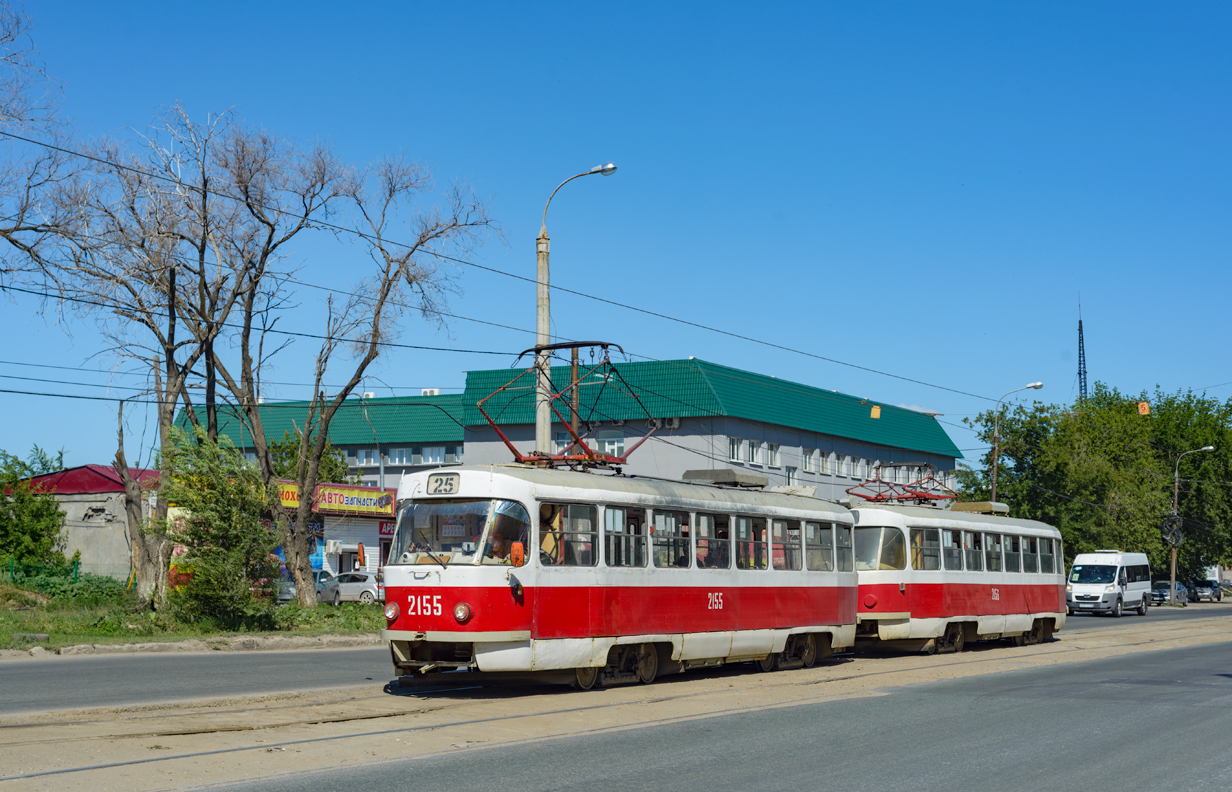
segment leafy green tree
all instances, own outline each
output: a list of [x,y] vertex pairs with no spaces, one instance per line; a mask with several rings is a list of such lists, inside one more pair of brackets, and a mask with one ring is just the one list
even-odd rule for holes
[[[1157,573],[1169,568],[1170,550],[1159,531],[1172,506],[1174,472],[1180,453],[1210,445],[1216,450],[1188,455],[1182,462],[1178,502],[1186,538],[1178,554],[1178,575],[1183,578],[1201,574],[1205,567],[1230,560],[1232,546],[1232,399],[1225,403],[1189,392],[1126,395],[1100,382],[1088,398],[1072,405],[1047,405],[1039,403],[1002,408],[1000,420],[1001,451],[998,472],[998,499],[1011,504],[1011,514],[1056,525],[1064,537],[1066,556],[1106,547],[1147,553]],[[988,499],[992,449],[982,457],[980,469],[966,468],[959,470],[960,492],[969,499]],[[991,443],[995,416],[990,410],[968,421],[985,442]],[[1149,414],[1139,414],[1138,403],[1150,404]]]
[[62,469],[63,450],[53,458],[36,445],[28,459],[24,460],[0,450],[0,554],[0,560],[7,566],[11,559],[19,565],[61,566],[67,563],[61,550],[64,516],[53,493],[32,484],[29,478]]
[[[300,450],[302,446],[302,439],[300,431],[293,436],[289,431],[285,431],[282,439],[271,442],[269,446],[270,457],[274,467],[274,473],[277,478],[298,481],[301,474],[301,464]],[[330,483],[354,483],[353,478],[349,476],[349,467],[347,463],[345,452],[334,447],[327,438],[320,464],[318,481]]]
[[275,555],[276,535],[261,519],[273,501],[258,472],[224,436],[212,441],[204,429],[195,426],[192,432],[176,429],[164,463],[171,476],[163,491],[174,505],[183,511],[181,516],[167,519],[162,528],[172,540],[186,548],[180,564],[191,573],[191,579],[171,592],[169,599],[174,611],[191,620],[211,619],[229,627],[268,616],[281,564]]

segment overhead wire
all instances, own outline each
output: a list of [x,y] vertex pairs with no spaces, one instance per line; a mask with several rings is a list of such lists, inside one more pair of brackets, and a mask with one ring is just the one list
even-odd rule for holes
[[[988,401],[996,401],[989,397],[841,360],[688,320],[667,314],[548,283],[544,285],[551,289],[672,322],[783,351],[932,388]],[[112,168],[117,168],[198,192],[244,203],[246,199],[216,190],[185,183],[167,176],[130,165],[107,160],[82,152],[24,136],[5,130],[0,130],[0,135],[90,161]],[[529,283],[539,284],[538,280],[460,258],[423,246],[416,246],[393,239],[384,239],[384,243],[410,250],[421,250],[430,256]],[[358,229],[318,219],[313,221],[316,226],[352,235],[373,243],[381,241],[373,235]]]

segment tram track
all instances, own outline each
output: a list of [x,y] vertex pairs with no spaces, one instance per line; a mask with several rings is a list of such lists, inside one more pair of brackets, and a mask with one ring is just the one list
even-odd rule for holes
[[[1028,648],[987,647],[988,656],[957,655],[949,662],[925,662],[922,656],[898,654],[898,668],[878,668],[872,664],[867,670],[816,679],[800,679],[801,671],[786,671],[794,678],[775,682],[766,675],[722,674],[672,679],[706,685],[711,689],[647,698],[625,692],[619,700],[572,707],[538,708],[528,711],[283,740],[105,762],[6,775],[0,781],[15,781],[190,760],[222,755],[295,750],[301,747],[427,732],[445,732],[478,726],[600,713],[620,708],[669,705],[718,699],[752,693],[756,701],[736,706],[700,707],[699,712],[678,717],[708,717],[770,706],[786,706],[851,695],[873,695],[881,688],[839,691],[818,696],[790,696],[787,692],[903,675],[905,685],[922,675],[947,679],[958,668],[982,669],[990,664],[1001,664],[1008,670],[1065,661],[1064,656],[1125,653],[1146,647],[1163,648],[1203,632],[1202,642],[1228,639],[1226,630],[1209,629],[1227,622],[1222,618],[1167,626],[1154,625],[1150,635],[1136,640],[1110,640],[1123,629],[1077,630],[1047,645]],[[447,704],[439,707],[391,708],[347,714],[317,713],[307,717],[224,727],[181,729],[150,729],[132,734],[113,729],[98,734],[71,734],[49,739],[15,740],[0,742],[0,751],[35,744],[72,743],[76,745],[166,737],[225,735],[237,732],[326,726],[390,718],[429,716],[452,708]],[[57,726],[91,726],[208,715],[231,715],[332,705],[351,705],[390,698],[388,694],[266,707],[231,708],[212,712],[163,713],[116,720],[100,718],[58,722]],[[411,693],[413,700],[448,698],[455,706],[499,707],[512,698],[521,704],[525,697],[478,698],[467,695],[482,686],[468,686]],[[657,717],[621,719],[618,726],[596,728],[631,728],[670,721],[674,716],[662,712]],[[8,729],[41,729],[46,723],[6,724]],[[603,695],[619,691],[649,691],[655,688],[625,687],[586,695]],[[882,659],[862,657],[857,660],[842,659],[826,667]],[[517,739],[549,739],[564,735],[553,732]],[[1098,646],[1066,645],[1066,639],[1093,642]],[[767,704],[771,693],[779,694],[779,702]],[[510,738],[481,745],[511,744]],[[317,771],[346,764],[314,767]],[[1126,625],[1131,635],[1141,631]],[[713,687],[726,681],[732,683],[725,687]],[[816,666],[805,674],[824,669]],[[573,728],[567,734],[582,733]]]

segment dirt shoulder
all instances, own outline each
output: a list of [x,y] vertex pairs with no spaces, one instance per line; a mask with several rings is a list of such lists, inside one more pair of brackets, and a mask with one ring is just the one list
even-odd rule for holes
[[[96,789],[106,786],[136,790],[191,788],[341,767],[644,726],[744,711],[874,695],[888,687],[1100,659],[1130,653],[1170,649],[1232,640],[1232,617],[1068,629],[1048,644],[1015,648],[1003,642],[980,644],[956,656],[889,655],[831,660],[814,668],[759,675],[746,665],[664,678],[651,686],[623,686],[583,693],[548,686],[462,684],[458,687],[389,692],[381,685],[155,706],[58,712],[44,722],[27,715],[0,719],[0,759],[5,789]],[[71,768],[91,768],[63,774],[27,775]]]

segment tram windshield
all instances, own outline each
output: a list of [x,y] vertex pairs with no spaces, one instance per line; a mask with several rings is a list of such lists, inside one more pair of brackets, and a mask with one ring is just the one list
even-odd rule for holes
[[1071,583],[1088,584],[1110,584],[1115,580],[1118,567],[1106,565],[1076,565],[1072,567],[1070,581]]
[[857,571],[886,570],[903,570],[906,565],[906,546],[902,531],[898,528],[886,527],[856,527],[855,532],[855,567]]
[[399,511],[393,549],[390,556],[389,564],[510,564],[510,553],[514,542],[528,543],[530,521],[527,511],[519,502],[497,499],[411,500],[402,505]]

